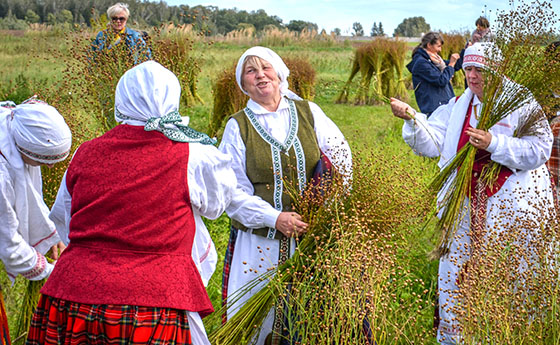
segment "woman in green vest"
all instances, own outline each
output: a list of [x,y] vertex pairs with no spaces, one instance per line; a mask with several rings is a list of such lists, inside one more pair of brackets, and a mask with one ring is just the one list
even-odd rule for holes
[[[343,135],[338,128],[315,103],[305,101],[288,89],[288,69],[280,57],[270,49],[262,47],[251,47],[240,57],[236,70],[236,80],[242,91],[250,97],[245,109],[233,115],[227,123],[220,147],[221,151],[232,156],[233,160],[232,166],[237,178],[237,189],[232,202],[226,211],[233,222],[224,265],[223,286],[224,303],[247,283],[274,266],[287,260],[295,248],[294,236],[304,234],[308,226],[297,213],[292,212],[290,196],[283,192],[283,179],[289,179],[302,190],[310,179],[321,156],[328,158],[340,173],[350,176],[352,163],[350,148]],[[264,344],[281,332],[282,317],[271,310],[260,332],[256,344]],[[227,317],[231,317],[248,299],[262,288],[262,284],[257,286],[233,304],[228,306]]]

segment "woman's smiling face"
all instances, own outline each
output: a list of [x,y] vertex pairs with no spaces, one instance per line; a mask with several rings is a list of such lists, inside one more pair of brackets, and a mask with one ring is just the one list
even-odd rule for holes
[[111,18],[111,25],[114,31],[118,32],[122,31],[125,27],[127,22],[127,15],[125,11],[122,11],[115,15]]
[[280,94],[280,80],[276,71],[270,63],[258,57],[249,57],[246,62],[243,70],[242,83],[243,88],[249,95],[251,99],[260,104],[267,103],[273,99],[277,98]]

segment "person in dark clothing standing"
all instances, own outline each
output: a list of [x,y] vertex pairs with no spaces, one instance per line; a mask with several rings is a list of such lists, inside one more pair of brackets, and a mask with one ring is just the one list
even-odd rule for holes
[[412,60],[407,66],[408,70],[412,73],[413,84],[415,91],[416,100],[419,108],[422,113],[429,115],[441,105],[447,104],[449,100],[455,96],[452,86],[450,82],[456,70],[455,66],[460,57],[457,53],[452,54],[449,60],[443,60],[439,55],[441,48],[444,43],[442,36],[436,32],[429,32],[423,36],[421,43],[413,50],[412,56]]

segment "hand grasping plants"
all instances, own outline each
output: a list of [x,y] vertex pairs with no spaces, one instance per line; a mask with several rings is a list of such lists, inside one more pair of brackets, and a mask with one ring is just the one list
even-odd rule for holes
[[302,217],[298,214],[294,212],[282,212],[278,217],[276,223],[276,229],[280,231],[288,237],[298,236],[303,234],[307,232],[308,224],[302,221]]
[[394,116],[407,120],[413,119],[416,113],[416,112],[410,105],[395,98],[391,98],[390,105],[391,105],[391,109],[394,115]]
[[476,147],[476,148],[485,150],[490,145],[492,138],[492,134],[487,131],[485,131],[480,129],[472,128],[473,127],[466,129],[466,134],[470,136],[469,142],[472,146]]

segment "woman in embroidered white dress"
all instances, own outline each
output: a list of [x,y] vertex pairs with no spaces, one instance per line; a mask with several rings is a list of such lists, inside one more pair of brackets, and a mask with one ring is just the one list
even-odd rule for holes
[[[463,65],[469,87],[460,97],[451,99],[448,104],[440,107],[427,120],[424,114],[417,113],[414,119],[410,116],[416,112],[407,104],[395,99],[391,99],[391,107],[394,115],[405,120],[403,127],[403,139],[419,155],[431,157],[440,157],[438,166],[442,169],[453,159],[461,144],[469,143],[481,151],[487,151],[491,160],[502,165],[505,171],[504,178],[491,188],[496,194],[488,195],[486,208],[481,204],[487,229],[501,229],[509,224],[518,223],[532,214],[539,214],[542,210],[535,205],[552,205],[552,193],[549,176],[544,164],[549,158],[552,145],[552,136],[550,128],[544,118],[535,125],[535,133],[520,137],[514,137],[514,131],[518,128],[525,113],[538,105],[534,102],[516,110],[487,131],[477,129],[478,115],[481,111],[484,89],[482,69],[487,67],[487,56],[492,49],[487,44],[476,43],[466,49]],[[437,338],[441,344],[460,344],[460,326],[456,318],[456,311],[459,273],[470,257],[472,230],[477,225],[472,222],[471,214],[478,209],[472,204],[470,208],[463,215],[448,252],[440,258],[438,286],[439,298],[439,324]],[[478,175],[473,168],[473,179]],[[445,195],[445,191],[441,191],[440,198]]]
[[[232,228],[224,265],[223,298],[230,298],[250,281],[270,268],[286,260],[295,248],[294,236],[306,233],[307,224],[303,222],[300,215],[292,211],[289,198],[283,191],[282,179],[291,176],[294,183],[303,189],[322,153],[330,160],[338,171],[349,176],[352,162],[350,149],[343,135],[337,127],[315,103],[304,101],[288,89],[288,69],[280,57],[270,49],[262,47],[254,47],[247,50],[239,59],[236,70],[236,80],[242,91],[250,97],[246,109],[236,114],[227,122],[220,147],[221,151],[233,157],[233,166],[237,179],[237,191],[226,212],[232,220]],[[267,338],[277,333],[281,320],[271,310],[255,344],[263,344]],[[261,284],[232,305],[228,305],[227,317],[231,317],[247,299],[261,289]]]
[[[44,255],[52,249],[52,258],[57,260],[59,251],[65,248],[55,230],[55,224],[48,218],[49,210],[43,199],[42,190],[41,165],[50,166],[67,158],[71,147],[71,132],[63,118],[55,108],[35,99],[31,99],[16,107],[12,102],[0,102],[0,257],[12,282],[18,274],[30,280],[41,280],[49,276],[54,266],[47,261]],[[5,324],[5,312],[0,310],[0,344],[5,344],[8,329],[2,329]]]
[[71,132],[64,119],[55,108],[35,99],[31,99],[14,108],[0,107],[0,244],[0,256],[8,273],[9,278],[13,280],[19,274],[30,280],[40,280],[48,277],[53,268],[52,264],[47,263],[43,255],[52,249],[54,259],[58,258],[58,250],[64,247],[56,231],[54,223],[48,218],[49,210],[43,201],[41,173],[40,166],[45,165],[50,167],[68,157],[71,145]]

